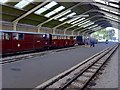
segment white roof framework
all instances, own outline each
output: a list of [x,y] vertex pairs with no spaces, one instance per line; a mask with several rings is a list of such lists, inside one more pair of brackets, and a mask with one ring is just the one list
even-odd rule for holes
[[54,6],[58,4],[57,2],[53,1],[51,2],[38,10],[34,12],[34,13],[39,15],[44,12],[48,10]]
[[[56,21],[60,23],[58,24],[55,23],[52,29],[56,30],[54,29],[61,27],[63,24],[64,29],[62,30],[67,30],[73,27],[75,27],[77,28],[73,30],[78,30],[76,29],[80,27],[84,28],[89,29],[92,27],[88,27],[96,24],[94,23],[96,16],[94,15],[90,15],[93,13],[98,12],[98,17],[100,13],[105,16],[109,19],[117,23],[120,23],[119,19],[120,15],[120,13],[119,8],[120,8],[119,4],[118,4],[120,0],[92,0],[95,2],[93,3],[91,2],[89,3],[92,7],[90,9],[82,8],[84,9],[83,11],[85,12],[81,13],[79,11],[75,11],[74,8],[81,8],[79,7],[81,4],[81,7],[85,5],[86,4],[88,5],[88,3],[82,3],[78,2],[79,3],[73,2],[74,4],[73,6],[69,7],[68,6],[63,4],[63,6],[61,2],[59,2],[51,0],[46,0],[41,3],[37,4],[34,3],[35,0],[20,0],[19,2],[12,6],[12,8],[19,9],[22,11],[26,10],[25,12],[18,17],[19,16],[15,15],[13,16],[18,16],[13,19],[14,29],[16,30],[17,23],[21,20],[28,18],[27,16],[32,15],[30,14],[38,15],[40,17],[44,18],[42,22],[43,23],[39,23],[36,25],[38,28],[39,31],[40,29],[40,28],[49,22]],[[4,5],[6,7],[9,1],[10,0],[0,0],[0,3]],[[85,15],[83,14],[88,15],[91,17],[72,17],[74,16]],[[26,7],[30,6],[28,5],[34,6],[31,10],[30,8],[28,12],[26,8]],[[41,20],[42,19],[35,21],[37,22]],[[94,8],[95,5],[98,8]],[[101,16],[97,18],[102,18],[102,16]],[[10,15],[9,12],[8,15]],[[108,24],[110,24],[109,21]],[[107,20],[106,21],[107,23]]]

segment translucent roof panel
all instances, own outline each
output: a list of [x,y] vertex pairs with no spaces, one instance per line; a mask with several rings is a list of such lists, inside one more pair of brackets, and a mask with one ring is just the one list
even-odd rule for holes
[[28,5],[35,0],[23,0],[21,1],[14,6],[21,9]]
[[109,3],[109,5],[114,7],[119,8],[119,5],[111,3]]
[[90,23],[83,26],[84,28],[89,26],[95,23],[93,22]]
[[110,10],[106,8],[100,8],[100,9],[111,12],[115,14],[116,14],[120,15],[118,12],[111,10]]
[[108,0],[111,2],[117,2],[118,4],[119,0]]
[[45,8],[40,8],[40,9],[34,12],[34,13],[39,15],[44,12],[48,10]]
[[71,23],[72,24],[74,24],[81,21],[85,19],[86,18],[82,18],[78,20]]
[[10,0],[0,0],[0,3],[4,3],[3,4],[9,1]]
[[55,14],[56,13],[57,13],[62,10],[66,8],[63,6],[61,6],[59,7],[45,15],[45,17],[49,17]]
[[66,16],[69,17],[71,17],[77,14],[74,12]]
[[99,8],[106,11],[109,11],[109,9],[105,8],[101,8],[103,7]]
[[34,13],[39,15],[44,12],[48,10],[54,6],[58,4],[59,3],[57,3],[54,1],[53,1],[49,3],[43,7],[36,11]]
[[75,15],[77,14],[74,12],[70,14],[69,14],[66,16],[60,19],[59,20],[59,21],[63,21],[70,17],[74,16]]
[[103,0],[95,0],[93,1],[101,3],[105,4],[107,3]]
[[115,14],[119,14],[120,15],[118,12],[110,10],[110,12],[114,13]]
[[89,20],[87,21],[84,22],[84,23],[77,25],[79,26],[83,25],[91,21]]
[[55,14],[56,12],[53,11],[45,15],[45,17],[49,17]]
[[43,7],[49,9],[58,4],[57,2],[53,1],[48,4]]
[[81,17],[77,17],[75,18],[74,18],[68,21],[67,23],[70,23],[80,18]]
[[71,10],[69,10],[63,13],[57,17],[54,18],[55,20],[71,12]]
[[58,20],[61,21],[65,21],[63,20],[68,19],[64,17]]
[[94,27],[97,27],[99,25],[94,25],[88,28],[89,29],[90,29]]

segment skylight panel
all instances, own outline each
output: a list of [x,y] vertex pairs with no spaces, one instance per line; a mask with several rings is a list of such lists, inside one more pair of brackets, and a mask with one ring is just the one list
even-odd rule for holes
[[119,0],[108,0],[111,2],[117,2],[118,4]]
[[84,22],[84,23],[77,25],[79,26],[83,25],[91,21],[89,20],[87,21]]
[[39,15],[44,12],[48,10],[45,8],[40,8],[40,9],[34,12],[34,13]]
[[87,23],[91,21],[90,20],[88,21],[87,21],[83,23],[82,24],[82,25]]
[[65,21],[63,20],[68,19],[64,17],[58,20],[61,21]]
[[56,12],[53,11],[45,15],[45,17],[49,17],[48,18],[56,13]]
[[82,27],[84,27],[84,28],[89,26],[95,23],[93,22],[90,23],[86,25]]
[[66,12],[62,14],[57,17],[54,18],[55,20],[71,12],[71,10],[70,10],[66,11]]
[[4,3],[3,4],[8,2],[10,0],[0,0],[0,3]]
[[110,12],[114,13],[115,14],[120,14],[118,12],[110,10]]
[[93,1],[101,3],[106,4],[106,2],[102,0],[95,0]]
[[109,14],[105,14],[106,16],[111,17],[113,16]]
[[43,7],[49,9],[58,4],[59,3],[57,3],[54,1],[51,2]]
[[119,5],[111,3],[109,3],[109,5],[114,7],[119,8]]
[[28,0],[30,1],[24,0],[21,1],[14,6],[21,9],[28,5],[35,0]]
[[58,12],[62,10],[66,8],[63,6],[61,6],[57,8],[53,11]]
[[54,1],[53,1],[51,2],[38,10],[34,12],[34,13],[39,15],[44,12],[56,5],[59,4]]
[[88,28],[89,29],[90,29],[98,26],[99,25],[95,25]]
[[66,8],[63,6],[61,6],[59,7],[45,15],[45,17],[49,17],[55,14],[56,13],[57,13],[62,10]]
[[66,16],[69,17],[71,17],[77,14],[74,12]]
[[106,11],[109,11],[109,9],[103,8],[99,8]]
[[69,17],[71,17],[77,13],[72,12],[74,13],[69,14],[66,16],[60,19],[59,20],[59,21],[63,21],[67,19]]
[[86,18],[82,18],[78,20],[70,24],[74,24],[85,19]]
[[74,18],[68,21],[67,23],[70,23],[80,18],[81,17],[77,17],[75,18]]

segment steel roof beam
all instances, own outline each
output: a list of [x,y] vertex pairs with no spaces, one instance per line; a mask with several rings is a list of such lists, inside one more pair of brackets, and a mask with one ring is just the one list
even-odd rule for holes
[[[94,16],[93,16],[85,20],[84,21],[84,22],[91,19],[95,17],[100,17],[104,15],[96,15]],[[83,27],[79,27],[79,28],[73,30],[72,32],[73,32]],[[91,25],[90,24],[90,26],[91,26]],[[88,27],[88,26],[87,25],[87,27]]]
[[[52,28],[54,31],[55,34],[55,30],[59,27],[65,24],[73,19],[73,18],[60,24]],[[92,11],[90,10],[88,11],[87,11],[79,15],[84,15],[90,11]],[[83,4],[82,5],[87,3],[82,3],[79,5]],[[82,21],[82,20],[81,19],[81,21]]]
[[29,11],[18,18],[16,19],[12,22],[14,26],[14,30],[16,30],[16,26],[18,22],[22,19],[35,11],[47,3],[51,1],[52,0],[47,0],[45,1],[34,8]]
[[92,3],[92,5],[98,6],[100,9],[101,7],[104,8],[115,11],[119,13],[120,13],[119,9],[118,11],[119,8],[113,7],[112,6],[100,3],[96,2],[98,3]]
[[[103,17],[108,18],[105,20],[109,19],[113,20],[113,21],[118,22],[116,21],[114,19],[106,17],[107,16],[101,15],[96,15],[92,17]],[[79,28],[73,30],[72,33],[73,35],[74,31],[75,31],[82,28],[83,27],[79,27]],[[87,28],[93,25],[95,25],[96,24],[92,24],[92,25],[90,25],[84,28]],[[95,22],[98,20],[94,21]],[[119,20],[118,23],[119,22],[120,22]]]
[[[83,29],[81,32],[81,30],[77,32],[80,33],[81,33],[86,30],[90,30],[87,28]],[[101,19],[103,18],[96,20],[96,22],[99,21],[107,20],[108,22],[108,19]]]
[[43,25],[49,22],[60,15],[65,13],[65,12],[74,8],[80,5],[80,3],[77,4],[71,7],[60,13],[54,16],[49,19],[38,25],[37,24],[38,29],[40,29],[42,25]]

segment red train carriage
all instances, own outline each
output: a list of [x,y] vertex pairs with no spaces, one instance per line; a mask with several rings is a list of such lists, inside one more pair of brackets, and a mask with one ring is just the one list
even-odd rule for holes
[[47,38],[47,34],[30,33],[26,32],[16,31],[8,31],[6,30],[2,31],[2,30],[0,31],[1,35],[1,43],[0,45],[2,45],[2,54],[11,53],[25,51],[37,50],[42,49],[49,46],[49,38]]
[[26,32],[18,31],[14,31],[4,30],[0,30],[0,44],[2,47],[0,50],[1,52],[2,50],[2,54],[6,54],[19,52],[28,51],[39,50],[47,48],[57,48],[64,47],[73,46],[75,41],[72,36],[66,35],[54,34],[50,35],[52,34],[40,33]]

